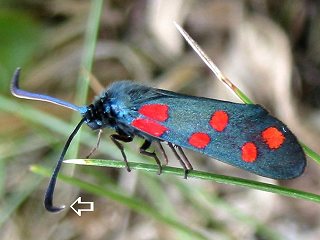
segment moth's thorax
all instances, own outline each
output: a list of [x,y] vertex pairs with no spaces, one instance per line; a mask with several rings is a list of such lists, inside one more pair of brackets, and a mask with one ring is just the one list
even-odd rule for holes
[[110,101],[107,95],[107,93],[104,93],[104,94],[87,107],[87,110],[83,115],[87,124],[90,128],[94,130],[101,129],[107,127],[114,127],[115,125],[115,118],[110,106]]

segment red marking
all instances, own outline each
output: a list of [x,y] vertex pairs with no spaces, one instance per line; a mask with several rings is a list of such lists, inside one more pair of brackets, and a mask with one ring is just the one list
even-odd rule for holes
[[228,114],[224,111],[221,110],[214,112],[209,123],[210,123],[211,127],[215,129],[215,130],[220,132],[224,130],[226,127],[228,123],[229,119]]
[[248,142],[244,144],[241,149],[242,151],[242,160],[246,162],[251,163],[255,161],[256,161],[258,152],[257,153],[257,148],[255,144],[251,142]]
[[284,135],[276,128],[274,127],[270,127],[266,129],[262,132],[262,137],[263,139],[266,143],[270,149],[278,149],[283,143],[285,139]]
[[168,130],[165,126],[163,126],[152,120],[146,119],[138,118],[134,120],[133,120],[131,124],[133,126],[144,132],[145,132],[153,136],[159,137],[165,132]]
[[208,134],[200,132],[197,132],[192,134],[189,139],[189,144],[190,144],[195,147],[200,149],[204,148],[208,145],[211,140]]
[[146,104],[148,105],[144,105],[139,109],[139,113],[154,120],[161,121],[161,122],[167,120],[168,118],[168,106],[163,104]]

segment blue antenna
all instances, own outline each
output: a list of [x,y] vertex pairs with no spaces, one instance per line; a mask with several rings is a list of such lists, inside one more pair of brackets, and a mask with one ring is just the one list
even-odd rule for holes
[[[26,91],[19,88],[19,84],[20,68],[17,68],[13,76],[11,84],[11,93],[15,96],[19,98],[35,100],[43,101],[48,102],[80,112],[83,116],[87,111],[87,106],[77,106],[68,102],[49,96],[43,94],[39,94]],[[84,116],[69,137],[65,145],[55,168],[51,177],[45,196],[44,204],[46,209],[51,212],[58,212],[62,210],[65,206],[61,206],[57,207],[53,205],[53,196],[57,178],[59,172],[65,155],[70,144],[72,140],[82,125],[86,120]]]
[[19,80],[21,68],[17,68],[13,76],[11,84],[11,93],[15,96],[19,98],[35,100],[53,103],[54,104],[80,112],[82,114],[86,112],[88,107],[84,106],[78,106],[68,102],[49,96],[43,94],[39,94],[26,91],[19,88]]
[[59,171],[60,171],[63,160],[69,146],[72,140],[82,125],[85,121],[85,117],[84,119],[83,117],[69,137],[64,147],[56,166],[54,170],[48,185],[47,190],[45,194],[45,198],[44,203],[46,209],[51,212],[58,212],[64,209],[65,207],[64,205],[59,207],[53,206],[53,196],[57,178]]

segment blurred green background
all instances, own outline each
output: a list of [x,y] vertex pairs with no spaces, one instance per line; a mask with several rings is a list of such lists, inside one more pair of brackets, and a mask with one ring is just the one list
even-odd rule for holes
[[[49,1],[29,0],[2,0],[0,5],[0,239],[235,239],[317,239],[320,234],[320,209],[318,204],[280,196],[274,194],[210,182],[135,171],[129,173],[124,170],[82,166],[63,166],[64,174],[76,178],[100,188],[100,194],[104,191],[105,197],[59,181],[56,189],[55,202],[70,204],[80,195],[84,201],[95,201],[95,211],[78,216],[70,209],[58,214],[51,214],[45,211],[42,202],[48,179],[30,171],[30,165],[39,165],[51,170],[55,164],[66,140],[75,125],[76,116],[69,110],[50,104],[18,99],[12,96],[9,91],[10,79],[16,67],[22,67],[21,87],[30,91],[48,94],[78,104],[90,103],[102,89],[92,79],[88,94],[77,95],[88,74],[83,58],[87,47],[85,37],[91,22],[101,13],[92,73],[104,87],[117,80],[129,79],[162,88],[189,94],[233,101],[239,101],[229,90],[214,78],[206,67],[179,35],[172,22],[180,23],[234,83],[257,103],[261,104],[288,125],[298,138],[316,151],[320,152],[319,142],[320,70],[320,4],[316,1],[259,1],[255,0],[247,1],[168,1],[104,1],[102,9],[95,10],[91,7],[99,1],[71,0],[53,0]],[[259,177],[190,151],[186,151],[195,169],[274,183],[278,181]],[[299,179],[278,182],[279,184],[319,194],[319,167],[309,159],[306,171]],[[69,157],[85,157],[95,143],[97,134],[84,127],[80,137],[80,151],[71,148]],[[99,150],[94,158],[122,160],[120,152],[116,151],[109,138],[111,131],[105,129]],[[137,139],[131,144],[125,144],[130,161],[153,162],[137,154],[141,140]],[[179,166],[167,147],[171,166]],[[136,205],[144,206],[138,211]]]

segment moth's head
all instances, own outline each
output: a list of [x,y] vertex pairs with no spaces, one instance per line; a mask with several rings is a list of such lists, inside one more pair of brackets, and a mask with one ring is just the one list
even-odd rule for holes
[[82,115],[85,120],[85,122],[92,130],[96,130],[101,129],[107,127],[113,127],[115,123],[114,117],[113,117],[111,113],[111,109],[109,99],[106,92],[99,97],[91,104],[87,106],[86,110]]
[[97,112],[96,107],[92,104],[90,104],[87,108],[86,112],[82,113],[83,118],[85,119],[85,123],[93,130],[97,130],[102,128],[103,126],[101,119],[99,118],[99,114]]

